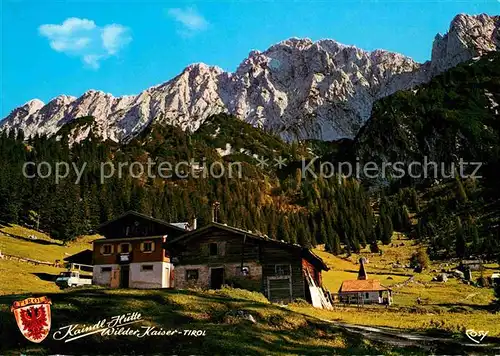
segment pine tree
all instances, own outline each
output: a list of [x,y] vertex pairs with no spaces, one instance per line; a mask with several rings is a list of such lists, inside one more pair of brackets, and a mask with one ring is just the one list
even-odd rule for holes
[[[100,162],[108,161],[129,163],[133,161],[144,162],[148,156],[157,162],[167,161],[172,163],[192,157],[199,157],[199,153],[213,161],[221,157],[207,141],[213,138],[211,134],[200,137],[201,130],[188,134],[177,128],[153,125],[142,134],[123,146],[96,139],[91,135],[89,140],[84,140],[69,147],[67,138],[61,141],[41,135],[36,135],[23,142],[23,132],[0,132],[0,219],[15,222],[29,221],[29,210],[36,211],[40,217],[40,228],[53,232],[53,237],[68,240],[87,232],[100,223],[117,216],[128,210],[136,210],[169,221],[181,221],[197,217],[200,225],[210,222],[210,203],[216,200],[221,202],[219,220],[234,226],[259,231],[272,237],[308,246],[328,242],[331,253],[340,253],[340,242],[347,243],[347,250],[356,251],[368,241],[373,233],[373,214],[371,210],[369,197],[354,180],[344,179],[340,185],[334,180],[320,179],[311,183],[302,179],[300,169],[292,169],[281,176],[275,176],[273,171],[262,172],[250,164],[244,166],[244,179],[213,179],[209,177],[197,179],[155,179],[133,178],[126,172],[121,178],[116,175],[100,183]],[[21,176],[22,162],[29,161],[44,161],[51,163],[59,161],[74,163],[79,167],[86,161],[87,167],[78,186],[73,185],[74,174],[68,177],[66,184],[57,185],[46,179],[25,179]],[[286,154],[298,156],[305,153],[296,142],[293,148],[278,140],[272,143],[273,151],[280,153],[280,144]],[[229,130],[232,134],[240,138],[241,129]],[[287,210],[290,205],[298,205],[293,213]],[[228,128],[221,124],[221,135]],[[241,141],[242,146],[250,144],[246,139]],[[290,192],[286,193],[286,182],[289,182]],[[265,149],[265,145],[259,145],[258,149]],[[294,184],[299,191],[293,191]]]
[[466,246],[465,235],[464,231],[460,217],[457,217],[456,222],[456,229],[455,233],[456,237],[455,246],[455,250],[457,257],[464,257],[466,252]]
[[425,249],[423,248],[419,248],[417,252],[413,254],[411,258],[411,262],[412,266],[419,266],[423,269],[427,268],[430,264],[430,260],[428,255]]
[[464,187],[462,182],[459,176],[457,174],[455,178],[456,190],[456,198],[459,202],[463,204],[468,202],[468,198]]
[[408,209],[406,205],[403,205],[400,212],[401,214],[402,227],[402,231],[407,232],[411,230],[412,224],[409,214],[409,213]]
[[479,236],[478,230],[476,225],[474,224],[473,223],[470,227],[470,233],[472,244],[471,246],[474,253],[478,253],[481,249],[481,242]]
[[415,189],[416,188],[410,188],[410,197],[411,207],[414,211],[419,212],[420,210],[419,204],[418,195]]
[[385,245],[389,244],[390,243],[392,238],[393,230],[392,222],[389,216],[385,215],[385,213],[381,213],[379,220],[379,225],[378,229],[380,236],[380,241]]
[[374,241],[370,243],[370,251],[373,253],[379,253],[380,251],[380,250],[376,241]]

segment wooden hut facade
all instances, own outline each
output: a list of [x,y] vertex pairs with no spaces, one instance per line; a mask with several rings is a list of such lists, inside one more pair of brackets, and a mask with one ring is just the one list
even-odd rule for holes
[[203,228],[192,231],[165,243],[171,256],[175,256],[172,260],[175,270],[175,288],[187,288],[194,287],[215,289],[219,288],[224,284],[255,291],[262,292],[270,301],[286,303],[298,298],[305,299],[311,301],[307,273],[311,276],[317,287],[321,288],[321,272],[328,269],[325,263],[309,249],[296,245],[278,241],[243,230],[216,223],[213,223]]

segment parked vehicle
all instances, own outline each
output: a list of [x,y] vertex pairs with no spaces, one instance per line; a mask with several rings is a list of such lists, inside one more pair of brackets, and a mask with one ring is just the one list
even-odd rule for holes
[[84,275],[77,271],[69,271],[65,272],[61,272],[59,276],[57,277],[55,282],[59,287],[63,288],[70,287],[74,287],[88,285],[92,285],[92,275]]
[[492,274],[491,279],[491,283],[493,287],[500,285],[500,272],[496,272]]

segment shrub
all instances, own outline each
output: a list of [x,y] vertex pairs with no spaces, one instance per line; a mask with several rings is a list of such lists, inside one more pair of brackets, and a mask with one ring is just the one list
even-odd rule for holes
[[500,283],[496,283],[494,286],[494,291],[496,299],[496,303],[499,308],[500,308]]
[[309,307],[310,305],[307,301],[301,298],[296,298],[293,303],[295,305],[293,306],[302,307]]
[[269,302],[267,298],[261,293],[238,288],[234,288],[224,285],[220,290],[210,291],[219,296],[230,298],[239,299],[244,299],[268,304]]
[[372,242],[370,245],[370,251],[373,253],[379,253],[380,251],[380,250],[376,242]]
[[477,279],[477,284],[482,287],[488,287],[486,288],[490,287],[490,285],[487,278],[483,277],[481,277]]
[[430,262],[429,256],[424,248],[420,248],[418,251],[413,254],[410,260],[412,267],[420,267],[423,269],[427,268],[429,266]]

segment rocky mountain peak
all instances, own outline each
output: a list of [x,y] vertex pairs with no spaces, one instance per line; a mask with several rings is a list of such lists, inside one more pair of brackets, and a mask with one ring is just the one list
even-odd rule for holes
[[43,107],[45,105],[44,102],[36,98],[29,101],[25,104],[22,107],[26,109],[31,113],[36,111]]
[[433,43],[431,61],[431,75],[435,75],[471,58],[482,55],[488,52],[500,49],[500,16],[490,16],[485,14],[475,15],[458,14],[451,22],[448,32],[445,35],[437,34]]
[[89,89],[91,90],[87,90],[82,96],[86,97],[101,96],[105,96],[112,97],[113,95],[109,93],[106,93],[102,91],[93,89]]
[[216,66],[207,65],[207,64],[200,62],[199,63],[195,63],[191,64],[184,69],[183,73],[189,72],[193,72],[200,73],[207,72],[222,73],[223,71],[222,69]]
[[[399,90],[407,89],[430,80],[434,76],[464,61],[500,47],[499,16],[478,15],[474,16],[459,14],[453,20],[446,34],[436,36],[433,44],[431,61],[421,64],[404,55],[383,50],[367,51],[327,39],[316,41],[306,38],[289,38],[274,45],[262,52],[254,50],[243,60],[234,73],[225,72],[220,68],[201,63],[190,64],[176,77],[162,84],[147,89],[135,96],[116,97],[97,90],[89,90],[80,97],[60,96],[46,104],[36,101],[15,110],[1,122],[1,129],[23,129],[28,136],[38,133],[55,134],[66,123],[83,116],[94,116],[92,131],[98,136],[118,141],[127,141],[153,122],[178,126],[186,130],[195,131],[208,116],[223,112],[232,114],[247,122],[279,134],[285,139],[310,138],[329,140],[354,137],[369,116],[374,102]],[[78,140],[86,137],[86,132],[77,134]]]
[[271,49],[282,46],[286,47],[295,48],[301,50],[305,49],[309,47],[315,43],[310,39],[308,38],[301,38],[293,37],[282,41],[275,45],[270,48]]

